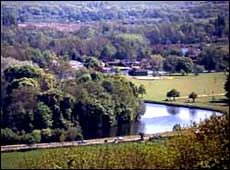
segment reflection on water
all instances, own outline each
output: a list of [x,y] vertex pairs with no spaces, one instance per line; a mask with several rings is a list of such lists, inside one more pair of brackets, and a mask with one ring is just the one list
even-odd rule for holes
[[180,111],[179,107],[171,106],[166,106],[167,110],[167,111],[169,114],[173,114],[174,115],[179,113]]
[[[197,109],[193,108],[189,108],[173,106],[168,106],[157,104],[146,103],[146,108],[151,107],[151,108],[155,108],[156,107],[158,109],[152,109],[151,111],[147,109],[145,114],[141,119],[140,121],[144,124],[144,130],[143,132],[147,134],[153,133],[157,133],[167,131],[172,131],[172,129],[175,124],[179,124],[183,127],[191,125],[194,121],[198,123],[203,120],[210,117],[214,113],[213,111]],[[160,114],[160,117],[156,116]],[[147,114],[149,116],[144,116]],[[221,113],[217,113],[215,114],[219,114]],[[148,111],[150,111],[150,112],[146,112]]]
[[156,133],[168,131],[172,131],[172,129],[175,124],[179,124],[183,127],[191,125],[194,120],[197,124],[198,123],[206,118],[209,118],[213,113],[220,114],[220,113],[215,112],[207,110],[196,109],[192,108],[179,107],[175,106],[168,106],[160,104],[158,104],[146,103],[146,112],[141,118],[139,122],[135,122],[127,124],[123,124],[122,126],[117,127],[113,127],[109,129],[97,130],[93,129],[86,132],[83,132],[85,139],[99,138],[112,136],[110,137],[116,136],[135,135],[141,132],[143,132],[146,134]]

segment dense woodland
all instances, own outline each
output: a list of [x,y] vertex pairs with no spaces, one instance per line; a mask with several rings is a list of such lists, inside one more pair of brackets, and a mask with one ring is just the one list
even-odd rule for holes
[[[100,128],[106,128],[128,122],[137,120],[145,110],[142,99],[144,92],[143,86],[138,87],[118,75],[110,76],[98,72],[102,66],[102,61],[127,60],[140,61],[142,68],[158,71],[163,70],[173,73],[177,72],[184,73],[197,73],[206,70],[226,71],[229,67],[229,52],[228,48],[229,42],[229,3],[224,1],[200,2],[176,2],[169,5],[163,2],[154,3],[144,2],[141,6],[134,2],[129,4],[110,2],[80,2],[1,2],[1,112],[1,144],[27,143],[56,141],[75,140],[84,138],[84,131]],[[85,67],[75,71],[68,62],[71,60],[77,60],[83,63]],[[64,31],[57,28],[50,28],[51,23],[64,23],[66,27]],[[46,23],[46,27],[41,27],[36,26],[39,22]],[[75,24],[73,30],[67,28],[71,24]],[[189,48],[190,50],[183,52],[182,48]]]

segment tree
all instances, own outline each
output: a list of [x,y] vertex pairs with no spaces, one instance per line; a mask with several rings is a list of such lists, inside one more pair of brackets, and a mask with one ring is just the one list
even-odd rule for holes
[[195,99],[199,97],[198,96],[195,92],[192,92],[191,95],[190,93],[188,97],[192,99],[194,103],[195,101]]
[[174,102],[175,100],[175,98],[180,96],[180,92],[175,89],[170,90],[169,92],[167,92],[166,96],[169,97],[173,97]]
[[107,60],[111,60],[116,53],[116,50],[114,46],[110,44],[108,45],[106,45],[103,49],[100,55],[100,59]]
[[66,140],[68,141],[81,140],[83,138],[81,134],[81,129],[80,129],[76,127],[71,127],[67,130],[66,135]]
[[17,19],[15,14],[13,13],[11,12],[13,11],[7,11],[3,12],[2,24],[5,26],[17,25]]
[[160,55],[152,55],[150,59],[150,64],[153,71],[158,71],[162,70],[163,64],[163,62],[164,58]]
[[200,65],[194,64],[194,73],[196,76],[200,73],[203,73],[204,69],[204,66]]
[[11,82],[12,81],[15,79],[19,79],[24,77],[31,78],[39,78],[40,74],[44,71],[42,69],[34,67],[34,66],[29,65],[25,65],[23,66],[11,66],[5,69],[4,71],[4,75],[7,81]]
[[190,58],[184,57],[178,57],[177,60],[176,68],[175,68],[177,72],[181,72],[179,71],[184,70],[184,72],[188,74],[188,73],[192,72],[193,68],[193,62]]
[[42,129],[41,132],[41,141],[44,142],[50,142],[52,135],[52,130],[49,128],[45,128],[47,129]]
[[36,107],[36,102],[37,104],[36,98],[36,94],[38,93],[37,89],[31,86],[26,86],[24,87],[20,87],[12,90],[12,92],[8,95],[7,99],[7,103],[4,107],[4,113],[2,118],[4,119],[4,127],[8,127],[13,129],[19,131],[23,130],[30,133],[33,129],[34,110]]
[[37,107],[34,114],[34,128],[37,129],[44,129],[52,127],[52,122],[53,124],[52,117],[52,113],[49,107],[42,102],[39,102],[37,105]]
[[64,128],[66,124],[64,123],[66,123],[63,117],[63,113],[61,111],[61,105],[60,107],[61,102],[63,99],[63,92],[57,89],[51,89],[49,90],[44,92],[38,95],[38,100],[42,102],[50,108],[53,114],[52,115],[53,124],[53,128]]
[[183,70],[187,73],[188,73],[192,72],[193,68],[193,61],[189,58],[185,57],[174,56],[170,56],[166,57],[166,58],[163,64],[164,71],[165,70],[173,73],[174,72],[181,72],[179,71]]
[[229,100],[230,96],[230,78],[228,73],[228,75],[225,83],[225,88],[224,86],[226,93],[225,95]]
[[141,84],[138,89],[138,93],[143,97],[144,94],[146,94],[146,91],[144,85]]
[[178,59],[178,56],[168,56],[164,61],[163,65],[163,69],[166,71],[168,71],[172,73],[176,72],[176,67]]
[[181,128],[180,124],[175,124],[173,127],[173,131],[177,131],[181,130]]
[[227,51],[220,49],[219,49],[212,47],[207,47],[205,48],[204,48],[197,59],[197,64],[204,65],[205,69],[210,70],[208,71],[215,70],[220,71],[225,69],[229,67],[229,55]]
[[94,57],[89,57],[85,60],[84,65],[85,67],[89,69],[94,69],[100,67],[101,65],[100,61],[96,58]]
[[1,129],[1,145],[5,145],[14,144],[18,142],[19,142],[19,135],[18,137],[17,133],[13,132],[10,128],[4,128],[6,129]]

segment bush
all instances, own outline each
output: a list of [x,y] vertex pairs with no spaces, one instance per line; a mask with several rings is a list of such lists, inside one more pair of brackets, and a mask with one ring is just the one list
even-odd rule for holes
[[75,127],[72,127],[68,129],[66,133],[66,141],[72,141],[79,140],[83,139],[83,137],[80,130],[79,129]]
[[36,140],[34,135],[30,134],[25,134],[21,136],[21,138],[20,142],[26,144],[31,144],[36,143]]
[[6,145],[18,143],[20,140],[19,135],[18,137],[17,133],[13,132],[11,129],[7,128],[3,129],[1,129],[1,145]]
[[174,168],[183,168],[187,169],[194,168],[209,168],[226,169],[229,165],[229,115],[225,115],[219,116],[214,115],[210,117],[212,118],[206,120],[199,125],[194,124],[193,127],[180,132],[179,135],[173,138],[169,142],[170,148],[170,152],[174,158],[175,166]]
[[32,134],[31,134],[37,144],[38,143],[41,141],[41,130],[33,130]]
[[172,129],[173,131],[177,131],[181,130],[181,128],[180,124],[175,124]]
[[41,141],[44,142],[50,142],[51,141],[52,133],[51,129],[49,128],[45,128],[47,129],[42,129],[41,132]]

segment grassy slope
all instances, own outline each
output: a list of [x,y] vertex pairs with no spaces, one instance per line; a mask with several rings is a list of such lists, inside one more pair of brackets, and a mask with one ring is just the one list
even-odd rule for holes
[[34,151],[20,152],[13,152],[5,153],[1,153],[1,169],[17,169],[21,166],[19,165],[22,164],[24,160],[24,158],[30,158],[37,159],[41,158],[42,154],[45,151],[43,150],[38,150]]
[[[67,162],[72,158],[75,159],[75,163],[74,167],[78,169],[79,168],[85,168],[89,169],[93,167],[94,168],[100,168],[104,167],[115,168],[122,168],[127,162],[127,166],[133,166],[136,160],[127,160],[127,156],[131,156],[136,159],[139,157],[137,154],[131,155],[127,155],[131,153],[130,150],[137,149],[147,154],[145,150],[155,150],[155,152],[152,152],[152,156],[157,156],[159,152],[163,154],[163,148],[166,153],[166,149],[164,145],[164,141],[159,140],[153,143],[145,144],[139,143],[135,143],[113,144],[101,145],[78,147],[63,148],[53,149],[46,149],[30,151],[25,152],[21,152],[1,153],[1,168],[4,169],[27,168],[45,168],[43,162],[44,164],[44,159],[42,160],[43,155],[46,155],[47,167],[56,169],[61,167],[64,168],[68,168]],[[138,163],[136,166],[140,166]],[[29,163],[29,167],[27,166]],[[27,165],[24,164],[27,163]]]
[[[211,73],[207,74],[201,74],[198,76],[191,75],[187,76],[169,76],[173,79],[153,80],[141,80],[133,79],[129,77],[127,78],[137,85],[143,84],[145,86],[146,90],[146,94],[144,97],[145,100],[156,101],[164,101],[166,98],[166,93],[173,88],[177,89],[180,93],[180,96],[186,97],[187,96],[193,91],[197,93],[198,95],[208,95],[225,93],[224,86],[224,84],[226,80],[226,75],[223,73]],[[225,104],[220,102],[226,99],[224,95],[222,96],[215,96],[213,100],[217,102],[212,103],[213,98],[212,97],[198,97],[198,98],[195,103],[189,103],[187,102],[188,98],[179,99],[175,102],[181,104],[198,106],[216,109],[224,111],[228,111],[228,106]]]

